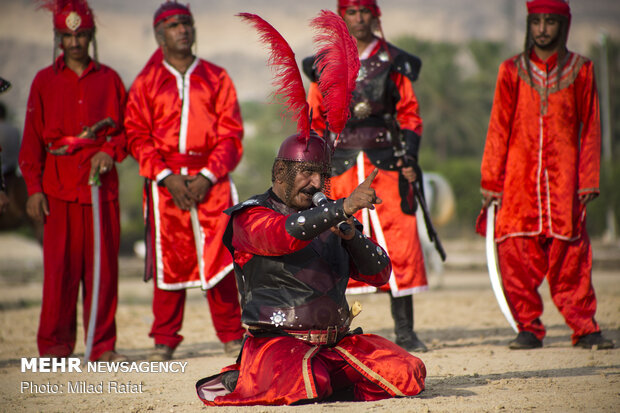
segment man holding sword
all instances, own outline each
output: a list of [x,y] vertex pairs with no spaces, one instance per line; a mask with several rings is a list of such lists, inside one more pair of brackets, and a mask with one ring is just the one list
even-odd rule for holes
[[[117,303],[118,259],[120,228],[118,198],[118,179],[114,164],[125,159],[125,137],[121,126],[126,93],[123,83],[115,71],[97,61],[89,56],[89,45],[94,43],[95,28],[93,13],[85,0],[70,2],[58,0],[40,2],[53,13],[55,46],[63,52],[51,65],[38,73],[32,83],[28,105],[19,162],[28,190],[27,212],[31,218],[44,223],[43,250],[44,274],[42,308],[37,340],[40,355],[46,357],[68,357],[74,350],[76,335],[76,304],[81,282],[83,290],[85,330],[94,322],[91,360],[114,362],[123,361],[127,358],[115,352],[116,333],[115,316]],[[100,178],[99,203],[93,204],[89,183],[96,177]],[[100,287],[98,297],[93,297],[94,273],[100,274]],[[98,212],[103,225],[97,230],[93,224],[93,211]],[[92,301],[98,303],[94,312],[90,311]],[[99,240],[94,240],[93,232],[101,234]],[[100,260],[100,268],[94,268],[93,262]]]

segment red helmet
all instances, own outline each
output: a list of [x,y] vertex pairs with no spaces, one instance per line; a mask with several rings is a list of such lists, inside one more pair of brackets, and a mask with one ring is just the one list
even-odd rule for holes
[[153,23],[153,27],[157,26],[161,22],[175,15],[185,15],[189,16],[193,19],[191,12],[189,9],[189,5],[184,5],[180,4],[175,0],[168,0],[162,4],[156,11],[154,15]]
[[381,17],[381,12],[376,0],[338,0],[338,11],[341,16],[343,15],[347,8],[352,7],[365,7],[370,10],[374,17]]
[[283,141],[279,149],[277,159],[299,162],[306,162],[320,164],[327,166],[331,165],[331,154],[332,150],[329,144],[313,130],[311,130],[308,137],[303,136],[298,133],[290,136]]
[[569,4],[567,0],[528,0],[526,4],[527,6],[528,14],[555,14],[565,16],[569,18],[571,17]]
[[95,28],[94,17],[93,13],[86,0],[39,0],[40,8],[44,8],[50,10],[53,14],[53,24],[56,31],[62,33],[75,33],[86,30],[91,30]]

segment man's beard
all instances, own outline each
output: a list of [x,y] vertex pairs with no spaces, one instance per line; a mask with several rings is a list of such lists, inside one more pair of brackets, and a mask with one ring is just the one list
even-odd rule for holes
[[535,38],[533,39],[536,47],[542,50],[548,51],[549,50],[553,50],[557,48],[559,40],[559,34],[556,35],[556,36],[547,43],[546,44],[542,43],[538,43],[540,42]]
[[297,193],[293,193],[294,186],[292,181],[286,182],[285,198],[286,196],[285,203],[290,206],[295,206],[292,204],[294,199],[298,193],[302,193],[307,195],[311,197],[317,192],[321,191],[321,188],[316,188],[312,186],[307,187],[302,189]]

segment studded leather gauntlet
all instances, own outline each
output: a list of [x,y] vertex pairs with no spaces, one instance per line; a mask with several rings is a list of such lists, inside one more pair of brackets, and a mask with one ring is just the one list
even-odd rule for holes
[[322,206],[318,206],[296,213],[290,215],[286,221],[286,231],[292,236],[298,239],[306,241],[314,238],[331,227],[348,218],[344,211],[344,198],[336,201],[331,201],[327,202]]
[[367,275],[373,275],[378,273],[384,269],[390,263],[390,259],[385,251],[356,229],[356,235],[350,240],[343,240],[343,244],[349,253],[360,274]]

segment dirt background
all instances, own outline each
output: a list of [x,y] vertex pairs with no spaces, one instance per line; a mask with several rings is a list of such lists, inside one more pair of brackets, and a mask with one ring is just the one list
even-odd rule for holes
[[[540,289],[545,301],[544,322],[549,330],[543,348],[529,351],[510,351],[506,344],[515,336],[500,312],[493,296],[485,269],[482,239],[444,242],[449,258],[443,273],[431,275],[431,290],[415,296],[415,320],[417,333],[429,346],[430,352],[417,355],[425,362],[427,369],[426,389],[419,397],[362,403],[336,403],[291,407],[260,406],[243,408],[216,408],[221,412],[360,412],[501,412],[524,411],[549,412],[620,412],[620,349],[595,351],[571,348],[570,331],[551,302],[546,284]],[[20,369],[21,357],[37,357],[35,340],[41,302],[41,253],[37,244],[18,236],[0,233],[0,411],[51,412],[174,412],[207,410],[195,394],[194,383],[234,361],[226,356],[214,333],[205,300],[199,291],[193,290],[188,296],[183,333],[185,339],[175,353],[175,360],[188,362],[184,373],[22,373]],[[135,361],[143,361],[153,344],[147,336],[152,319],[150,307],[152,287],[141,282],[142,262],[136,258],[120,258],[121,277],[117,317],[118,333],[117,350]],[[598,301],[597,319],[607,336],[620,344],[620,246],[606,247],[595,245],[595,270],[593,275]],[[363,311],[352,324],[394,340],[387,294],[355,296],[363,305]],[[67,381],[103,382],[142,383],[143,392],[136,394],[66,394]],[[22,381],[31,381],[36,384],[64,384],[65,394],[33,394],[20,391]],[[75,353],[79,358],[84,352],[82,327],[78,317],[78,342]]]

